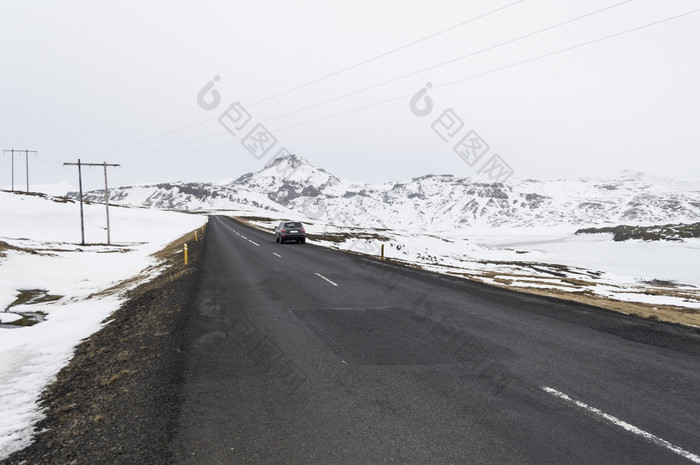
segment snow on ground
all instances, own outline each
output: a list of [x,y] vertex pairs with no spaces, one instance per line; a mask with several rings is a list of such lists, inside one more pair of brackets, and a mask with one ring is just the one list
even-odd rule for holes
[[468,235],[476,244],[491,248],[509,248],[528,251],[538,254],[538,260],[547,263],[559,263],[633,277],[642,280],[663,280],[700,287],[700,240],[690,239],[683,241],[652,241],[632,240],[621,242],[614,242],[611,234],[575,235],[576,227],[565,226],[553,228],[523,228],[483,229],[472,232]]
[[[56,184],[30,184],[30,192],[38,192],[54,196],[62,196],[69,192],[77,192],[78,188],[64,181]],[[26,184],[19,184],[15,185],[15,190],[19,192],[26,190]],[[7,185],[0,188],[4,190],[10,190],[12,185]]]
[[[42,390],[71,358],[75,346],[83,339],[100,329],[105,319],[121,305],[121,297],[112,293],[99,293],[137,275],[142,281],[158,273],[158,262],[150,255],[184,234],[204,224],[207,217],[166,211],[110,207],[111,246],[106,246],[105,205],[85,205],[85,243],[102,244],[81,246],[79,204],[40,196],[0,192],[0,241],[22,250],[0,248],[0,321],[0,354],[0,403],[3,413],[0,417],[0,459],[26,446],[31,440],[32,426],[42,415],[37,403]],[[27,327],[17,327],[5,324],[22,318],[22,314],[35,316],[45,321]],[[32,289],[37,297],[21,305],[13,306],[3,313],[21,294]]]

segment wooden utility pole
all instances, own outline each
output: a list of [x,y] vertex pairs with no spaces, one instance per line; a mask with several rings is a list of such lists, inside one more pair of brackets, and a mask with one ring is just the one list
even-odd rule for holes
[[84,222],[83,199],[82,185],[81,162],[79,158],[77,163],[64,163],[64,166],[76,166],[76,164],[78,168],[79,180],[79,197],[80,207],[81,229],[81,245],[85,245]]
[[[105,201],[106,215],[107,237],[107,244],[110,245],[111,243],[110,230],[109,207],[109,192],[108,188],[107,167],[107,163],[103,162],[104,171],[105,189]],[[112,166],[120,166],[118,165],[109,165]]]
[[25,150],[7,149],[2,151],[3,153],[10,152],[12,160],[12,190],[14,193],[14,156],[15,152],[19,154],[24,153],[26,160],[26,192],[29,193],[29,170],[28,157],[29,153],[37,154],[37,151],[29,150]]
[[84,222],[83,199],[82,183],[81,166],[101,166],[104,168],[105,190],[106,221],[107,223],[107,244],[111,245],[109,210],[109,196],[107,176],[107,167],[119,167],[119,164],[107,164],[106,162],[100,163],[81,163],[79,158],[77,163],[64,163],[64,166],[78,166],[79,180],[79,193],[80,203],[81,225],[81,245],[85,245]]

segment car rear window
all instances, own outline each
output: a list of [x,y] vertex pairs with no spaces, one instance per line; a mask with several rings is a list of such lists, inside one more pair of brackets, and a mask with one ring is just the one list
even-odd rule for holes
[[284,226],[288,228],[301,228],[303,227],[301,223],[299,222],[289,222],[284,224]]

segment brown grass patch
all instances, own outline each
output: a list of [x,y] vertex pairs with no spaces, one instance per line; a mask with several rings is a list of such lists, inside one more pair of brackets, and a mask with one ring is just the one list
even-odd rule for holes
[[46,303],[56,301],[64,297],[60,295],[54,295],[48,294],[48,291],[40,289],[30,289],[28,290],[20,290],[17,298],[8,308],[19,305],[24,304],[28,305],[40,303]]
[[582,303],[622,313],[673,323],[700,327],[700,310],[686,307],[622,301],[597,295],[590,290],[584,289],[577,291],[570,291],[558,289],[547,289],[522,287],[514,286],[502,286],[518,292],[559,298],[560,299]]
[[[196,230],[200,241],[204,239],[202,228],[198,228],[187,233],[170,243],[164,248],[150,255],[155,258],[161,263],[167,263],[171,260],[173,255],[180,254],[183,256],[182,260],[184,261],[184,245],[187,243],[195,243],[195,238],[194,234]],[[97,293],[91,294],[88,298],[104,296],[123,291],[137,284],[150,274],[155,272],[167,265],[157,264],[148,267],[139,274],[114,285]],[[196,260],[196,252],[191,248],[188,252],[188,261]],[[180,270],[172,277],[176,279],[181,275],[185,273],[185,270]],[[206,231],[206,224],[203,229]]]
[[[597,286],[596,282],[567,278],[544,278],[519,274],[513,274],[491,271],[481,273],[450,273],[464,278],[497,287],[501,287],[523,293],[551,297],[590,305],[610,310],[656,320],[685,325],[700,327],[700,309],[670,305],[652,304],[640,302],[628,302],[598,295],[587,287]],[[633,289],[627,290],[620,288],[621,292],[681,298],[692,300],[698,300],[700,293],[671,288],[665,289]],[[539,288],[518,286],[518,282],[524,282],[546,286],[548,288]],[[558,279],[561,283],[552,282]],[[520,278],[515,281],[514,277]]]
[[383,242],[389,242],[390,238],[374,233],[354,233],[350,232],[334,233],[327,232],[322,234],[307,234],[307,238],[311,240],[326,241],[336,243],[341,243],[354,240],[375,240]]
[[[586,304],[622,313],[673,323],[700,327],[700,309],[671,305],[654,304],[639,302],[628,302],[598,295],[589,288],[599,285],[594,279],[589,280],[568,277],[563,273],[572,273],[593,278],[599,276],[600,272],[576,271],[564,265],[518,262],[490,262],[482,261],[482,263],[524,267],[548,274],[552,277],[533,276],[520,273],[509,273],[494,271],[488,271],[481,273],[453,273],[464,278],[525,293],[552,297]],[[671,297],[692,301],[700,301],[700,292],[676,288],[672,283],[658,282],[651,282],[649,288],[632,288],[628,290],[620,288],[621,293]],[[547,288],[538,288],[519,286],[517,281],[547,286]],[[548,266],[557,271],[547,270]]]
[[6,256],[6,252],[11,250],[16,251],[33,254],[39,254],[35,250],[14,246],[3,241],[0,241],[0,257]]
[[274,222],[277,221],[276,219],[267,217],[255,216],[238,216],[232,218],[234,219],[241,222],[247,222],[245,223],[252,221],[270,221]]
[[138,372],[138,370],[123,369],[119,373],[114,374],[107,378],[100,381],[100,385],[104,386],[108,386],[121,379],[124,377],[131,375]]

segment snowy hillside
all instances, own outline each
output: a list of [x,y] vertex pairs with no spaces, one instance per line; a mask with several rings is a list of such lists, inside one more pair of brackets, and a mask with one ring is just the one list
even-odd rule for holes
[[[132,206],[166,209],[195,211],[202,210],[226,210],[234,206],[275,211],[284,211],[285,209],[271,200],[263,193],[246,191],[229,186],[201,183],[159,183],[159,184],[122,187],[110,189],[110,203]],[[87,192],[84,198],[89,201],[104,203],[104,190]],[[69,197],[77,199],[79,195],[75,192],[70,192]]]
[[[612,179],[587,179],[542,181],[513,179],[506,184],[492,183],[449,175],[428,175],[405,181],[376,185],[356,183],[341,179],[310,164],[301,157],[290,155],[274,160],[260,171],[244,175],[229,184],[179,183],[121,187],[110,192],[113,202],[127,205],[188,210],[240,209],[261,209],[287,216],[294,212],[308,218],[316,218],[333,223],[397,229],[416,228],[435,231],[459,229],[472,226],[516,227],[570,225],[588,226],[626,224],[651,224],[696,222],[700,216],[700,184],[652,177],[641,173],[625,172]],[[102,191],[87,192],[86,198],[100,202],[104,195]]]

